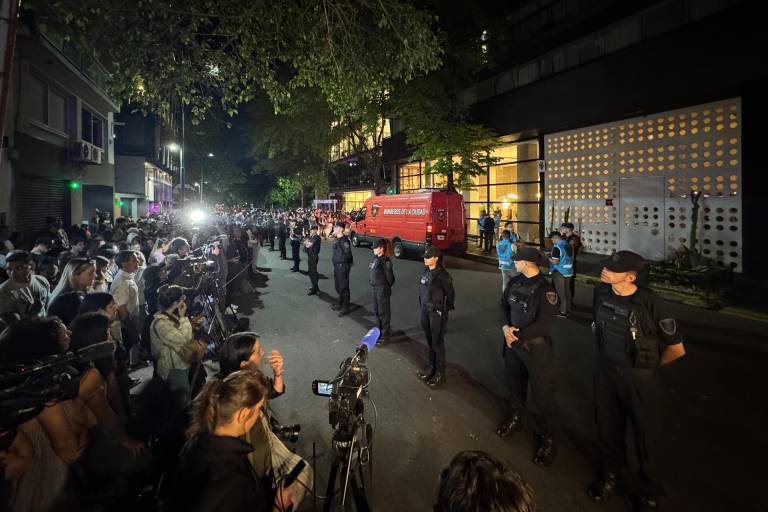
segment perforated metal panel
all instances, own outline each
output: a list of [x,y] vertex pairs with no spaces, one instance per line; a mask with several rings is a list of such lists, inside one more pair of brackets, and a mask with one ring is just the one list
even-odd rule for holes
[[570,220],[578,227],[587,251],[608,254],[615,250],[634,249],[650,259],[671,258],[681,245],[687,244],[690,233],[692,208],[689,196],[693,190],[701,194],[698,235],[704,254],[740,272],[742,267],[741,200],[741,105],[740,97],[672,111],[553,134],[545,137],[546,183],[546,226],[563,223],[566,210],[570,208]]

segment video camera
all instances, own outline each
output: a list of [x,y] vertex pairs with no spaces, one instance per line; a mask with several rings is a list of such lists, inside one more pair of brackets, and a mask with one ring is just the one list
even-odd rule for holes
[[[373,426],[365,422],[363,398],[367,398],[367,388],[370,381],[370,373],[366,365],[368,352],[373,349],[380,335],[380,329],[374,326],[363,338],[354,356],[347,358],[341,363],[339,373],[330,381],[315,380],[312,384],[313,394],[329,397],[329,422],[333,430],[332,445],[335,457],[331,467],[326,496],[335,496],[337,482],[342,491],[342,510],[345,506],[348,486],[352,486],[355,503],[358,511],[370,511],[364,491],[365,487],[361,466],[371,463],[371,446],[373,435]],[[327,499],[324,510],[329,512],[332,508],[332,499]]]
[[38,361],[30,361],[0,366],[0,449],[7,449],[12,443],[19,425],[37,416],[44,408],[47,403],[73,399],[78,396],[80,371],[78,367],[84,363],[112,355],[114,348],[114,342],[104,341],[81,349],[74,353],[70,352],[54,356]]

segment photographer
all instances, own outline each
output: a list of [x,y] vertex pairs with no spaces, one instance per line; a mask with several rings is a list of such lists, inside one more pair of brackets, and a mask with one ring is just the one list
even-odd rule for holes
[[206,346],[194,339],[192,325],[186,315],[187,309],[186,298],[181,287],[174,285],[164,285],[158,291],[158,303],[160,312],[156,314],[150,328],[150,335],[153,359],[155,359],[155,375],[161,379],[168,387],[177,405],[183,408],[189,404],[192,392],[191,385],[191,377],[189,373],[190,364],[201,361]]
[[188,440],[181,451],[176,479],[175,491],[171,503],[171,510],[186,511],[215,511],[228,512],[240,510],[267,511],[283,511],[292,505],[292,488],[279,488],[276,497],[272,500],[269,493],[255,476],[247,457],[253,447],[241,439],[258,421],[267,398],[268,386],[266,379],[259,371],[243,370],[231,374],[222,380],[215,379],[207,383],[193,403],[193,418],[188,433]]
[[[266,413],[242,438],[253,447],[253,451],[248,455],[248,459],[257,475],[268,483],[273,479],[287,474],[302,459],[289,450],[270,428],[271,420],[269,406],[265,405]],[[238,370],[260,370],[263,365],[265,353],[259,335],[251,331],[230,335],[219,351],[220,377],[223,378]],[[267,388],[267,398],[271,400],[280,396],[285,392],[283,377],[283,356],[276,350],[271,350],[267,357],[267,361],[273,372],[273,379],[266,378]],[[312,481],[311,470],[307,464],[299,478],[305,485],[310,486]],[[304,488],[297,488],[294,494],[294,503],[298,506],[304,495]]]

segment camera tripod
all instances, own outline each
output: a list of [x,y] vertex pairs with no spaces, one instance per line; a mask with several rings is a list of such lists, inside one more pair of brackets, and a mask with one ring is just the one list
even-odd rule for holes
[[370,512],[370,507],[365,492],[365,483],[363,473],[363,465],[372,463],[371,454],[368,444],[372,436],[372,428],[370,424],[366,424],[361,415],[357,417],[351,431],[351,435],[347,440],[344,432],[336,432],[332,441],[333,449],[335,456],[331,464],[324,508],[324,512],[331,512],[338,481],[342,493],[341,510],[345,510],[348,489],[351,486],[355,509],[359,512]]

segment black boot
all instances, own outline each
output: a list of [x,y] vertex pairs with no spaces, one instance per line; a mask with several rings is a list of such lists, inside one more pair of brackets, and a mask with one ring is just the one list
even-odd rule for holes
[[424,382],[426,382],[430,380],[433,376],[435,372],[435,368],[432,366],[428,366],[421,370],[417,373],[417,377]]
[[534,463],[540,466],[548,467],[552,464],[558,452],[554,439],[544,436],[539,436],[539,445],[534,455],[533,460]]
[[436,371],[432,377],[426,382],[430,387],[434,388],[439,386],[445,383],[445,378],[443,373]]
[[593,501],[602,503],[607,502],[610,498],[612,496],[620,493],[619,481],[617,475],[611,472],[606,472],[604,476],[593,483],[587,490],[587,494]]
[[504,422],[499,425],[496,431],[497,435],[503,438],[508,436],[522,429],[522,420],[519,414],[514,414],[509,420]]

